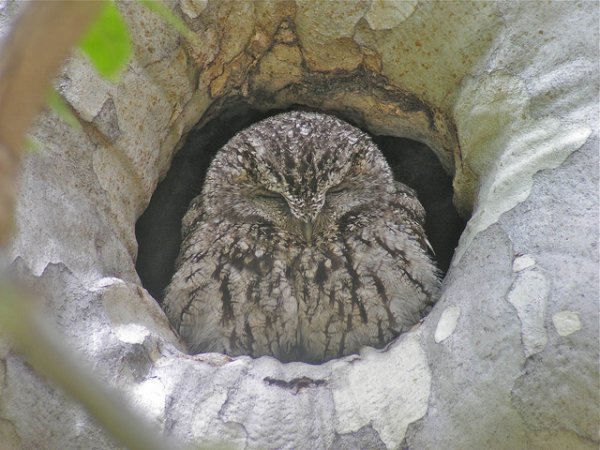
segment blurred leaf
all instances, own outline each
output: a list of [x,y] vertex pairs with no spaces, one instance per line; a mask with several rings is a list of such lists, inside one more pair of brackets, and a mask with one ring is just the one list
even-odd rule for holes
[[163,3],[159,0],[140,0],[138,1],[148,9],[156,14],[180,33],[189,41],[196,43],[197,37],[194,33],[185,23],[182,19],[175,14]]
[[72,112],[68,106],[60,95],[55,89],[51,88],[48,92],[46,99],[48,106],[66,123],[73,128],[77,130],[81,130],[81,125],[76,116]]
[[79,45],[80,48],[90,60],[100,75],[106,78],[114,79],[126,65],[129,60],[132,51],[132,47],[128,29],[115,4],[113,1],[107,1],[97,20],[89,28]]
[[43,147],[42,143],[38,140],[37,139],[30,136],[25,137],[25,149],[27,152],[34,153],[38,153]]

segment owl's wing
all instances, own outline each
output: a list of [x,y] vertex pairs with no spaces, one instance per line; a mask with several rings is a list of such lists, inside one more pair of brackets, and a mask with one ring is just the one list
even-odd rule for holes
[[395,181],[396,191],[397,195],[395,201],[396,207],[400,206],[408,216],[407,218],[416,236],[419,236],[419,243],[424,250],[429,250],[435,257],[435,252],[426,236],[424,230],[426,213],[424,208],[418,199],[416,191],[402,183]]
[[182,263],[183,253],[181,249],[189,247],[191,238],[193,238],[193,232],[198,228],[199,224],[205,221],[205,213],[202,200],[202,195],[198,195],[191,201],[187,211],[182,219],[181,227],[180,229],[181,235],[180,251],[175,261],[175,267],[180,267]]
[[418,199],[416,191],[402,183],[395,181],[396,192],[397,196],[396,201],[401,206],[409,213],[411,219],[423,226],[425,221],[425,210]]
[[204,221],[204,215],[205,215],[202,198],[202,195],[198,195],[191,201],[187,211],[182,220],[181,232],[182,236],[182,241],[185,241],[188,237],[191,231],[195,230],[197,228],[197,224]]

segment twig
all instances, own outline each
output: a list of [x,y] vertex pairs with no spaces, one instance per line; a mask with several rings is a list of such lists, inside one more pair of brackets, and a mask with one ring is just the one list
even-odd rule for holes
[[86,29],[105,3],[101,1],[54,1],[52,2],[31,2],[26,5],[21,13],[14,21],[0,48],[0,248],[8,243],[13,226],[15,194],[15,188],[20,158],[26,134],[33,120],[45,103],[48,86],[69,53],[73,45]]
[[56,334],[36,311],[23,295],[17,294],[4,283],[0,287],[0,328],[8,334],[15,346],[35,370],[60,386],[83,405],[98,422],[117,440],[131,450],[170,450],[182,447],[166,439],[150,427],[149,423],[132,410],[114,390],[110,388],[82,364],[80,358],[76,358],[72,351],[67,351]]

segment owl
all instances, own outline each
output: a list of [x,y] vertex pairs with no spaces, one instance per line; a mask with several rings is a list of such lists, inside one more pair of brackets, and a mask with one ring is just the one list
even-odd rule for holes
[[216,154],[208,170],[202,191],[191,203],[182,223],[182,242],[173,277],[166,290],[163,308],[192,353],[219,352],[230,355],[273,356],[284,362],[295,361],[318,363],[359,351],[362,346],[382,347],[417,323],[436,299],[440,286],[439,273],[430,255],[429,245],[423,229],[425,213],[413,190],[394,180],[386,160],[367,134],[334,116],[311,112],[295,111],[270,117],[238,133]]

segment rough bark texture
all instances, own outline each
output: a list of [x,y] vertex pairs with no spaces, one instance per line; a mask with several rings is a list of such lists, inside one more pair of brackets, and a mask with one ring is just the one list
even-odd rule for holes
[[[598,34],[597,2],[275,2],[209,2],[182,0],[173,6],[199,35],[201,44],[193,47],[136,2],[119,3],[135,37],[135,58],[117,86],[101,80],[83,59],[75,55],[67,62],[57,86],[86,124],[83,134],[72,130],[51,115],[40,117],[33,133],[45,148],[25,158],[17,208],[18,231],[12,247],[13,267],[32,284],[67,341],[108,382],[117,387],[159,427],[187,442],[227,440],[242,448],[514,448],[598,448]],[[197,123],[201,125],[242,99],[263,111],[302,105],[338,114],[374,133],[409,137],[428,143],[454,177],[455,203],[463,213],[473,212],[444,283],[442,298],[419,328],[402,336],[385,351],[369,350],[321,365],[282,364],[271,358],[229,358],[214,354],[191,357],[183,353],[160,308],[140,285],[135,269],[135,223],[167,169],[182,136]],[[0,441],[10,448],[118,448],[64,393],[37,376],[6,344],[0,344]]]

